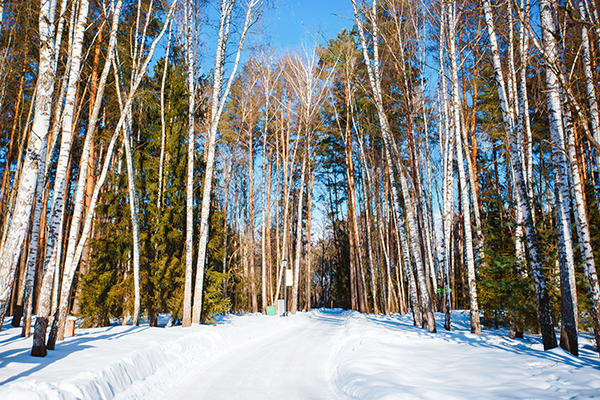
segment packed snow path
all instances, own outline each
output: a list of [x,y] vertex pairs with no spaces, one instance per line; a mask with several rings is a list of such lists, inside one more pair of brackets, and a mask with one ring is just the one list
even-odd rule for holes
[[217,358],[204,368],[189,378],[182,388],[169,397],[173,400],[200,398],[205,399],[244,399],[248,400],[285,399],[331,399],[340,398],[340,393],[335,391],[331,383],[331,372],[336,340],[342,335],[348,312],[316,312],[292,330],[286,330],[269,337],[251,342],[236,348]]
[[189,328],[176,327],[160,328],[120,326],[76,330],[76,334],[62,342],[44,358],[30,357],[31,338],[20,338],[20,328],[12,328],[8,320],[0,333],[0,400],[49,399],[132,399],[152,400],[177,399],[373,399],[600,399],[600,364],[590,333],[581,333],[579,344],[580,357],[574,357],[559,348],[543,352],[540,335],[528,335],[523,339],[510,340],[506,329],[484,330],[480,336],[469,333],[469,311],[452,311],[452,332],[442,329],[443,315],[437,313],[438,333],[433,334],[413,326],[411,315],[366,315],[351,311],[315,310],[282,318],[256,314],[218,316],[218,326],[196,325]]

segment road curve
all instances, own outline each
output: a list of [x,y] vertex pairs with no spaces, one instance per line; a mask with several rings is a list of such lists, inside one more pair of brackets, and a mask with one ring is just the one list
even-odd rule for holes
[[309,318],[292,330],[287,330],[269,337],[252,341],[216,358],[204,368],[193,375],[170,396],[172,400],[195,399],[242,399],[246,400],[287,399],[336,399],[344,396],[335,389],[330,382],[330,362],[336,337],[343,331],[346,313],[341,311],[319,311],[311,314]]

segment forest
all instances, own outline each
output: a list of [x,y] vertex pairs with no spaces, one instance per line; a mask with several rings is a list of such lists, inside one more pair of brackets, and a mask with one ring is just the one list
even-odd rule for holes
[[452,330],[451,310],[469,310],[471,333],[507,326],[512,338],[540,332],[545,350],[559,346],[577,356],[579,333],[592,331],[597,345],[600,338],[600,292],[594,259],[600,259],[600,123],[597,94],[600,87],[600,2],[587,0],[450,0],[347,0],[351,28],[341,30],[333,39],[317,40],[296,50],[273,48],[260,32],[282,2],[261,0],[1,0],[0,8],[0,325],[8,315],[26,338],[33,335],[32,356],[44,356],[64,338],[68,316],[77,316],[85,327],[140,323],[143,318],[156,327],[159,313],[184,326],[212,322],[218,313],[263,312],[285,297],[290,313],[319,307],[352,309],[364,313],[411,314],[414,325],[435,333],[437,318],[444,318],[444,329]]

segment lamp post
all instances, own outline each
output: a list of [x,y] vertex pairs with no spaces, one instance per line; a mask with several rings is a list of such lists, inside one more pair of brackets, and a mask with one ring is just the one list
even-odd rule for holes
[[282,263],[282,268],[285,272],[285,276],[284,295],[284,309],[283,316],[287,315],[287,308],[288,310],[287,299],[288,295],[287,293],[288,283],[287,260],[283,258]]

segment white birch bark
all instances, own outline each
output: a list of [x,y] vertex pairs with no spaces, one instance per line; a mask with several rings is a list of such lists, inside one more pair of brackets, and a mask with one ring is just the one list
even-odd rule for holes
[[140,323],[141,304],[140,281],[140,233],[139,210],[139,205],[133,163],[133,158],[131,146],[131,124],[128,124],[128,128],[123,129],[123,136],[125,151],[127,168],[128,186],[131,220],[132,227],[133,257],[134,289],[134,311],[132,324],[136,326]]
[[[562,286],[564,307],[562,307],[563,323],[565,329],[560,331],[568,336],[564,340],[561,336],[561,343],[565,348],[568,342],[568,351],[577,351],[576,302],[576,289],[574,283],[574,274],[575,268],[571,233],[570,202],[570,187],[569,173],[574,171],[569,168],[568,161],[565,155],[566,144],[564,138],[566,124],[570,123],[570,117],[563,113],[562,97],[560,86],[560,68],[556,68],[559,62],[559,46],[553,34],[556,30],[550,4],[547,1],[540,3],[540,10],[542,26],[547,29],[542,36],[544,51],[547,57],[546,76],[546,96],[549,113],[551,140],[553,144],[552,156],[556,190],[555,208],[559,235],[559,248],[561,276],[568,275],[569,287]],[[572,131],[566,132],[568,136],[572,135]],[[571,299],[570,308],[567,303]],[[572,191],[577,192],[575,186]],[[577,210],[574,211],[577,219]],[[581,252],[585,254],[585,249]]]
[[[358,26],[363,55],[368,72],[370,85],[374,95],[383,138],[387,149],[386,154],[386,160],[391,174],[394,170],[394,164],[392,160],[392,154],[397,157],[399,153],[392,138],[390,126],[384,109],[379,70],[378,42],[379,38],[377,23],[375,19],[376,15],[377,1],[373,0],[370,16],[370,21],[372,25],[373,47],[373,63],[369,55],[363,23],[356,4],[356,0],[352,0],[355,17]],[[397,165],[399,178],[403,194],[408,227],[410,248],[416,267],[423,312],[428,330],[432,332],[436,332],[435,320],[432,308],[432,303],[425,279],[424,270],[418,240],[417,226],[413,208],[413,201],[410,195],[403,165]],[[399,213],[399,198],[396,186],[393,181],[391,186],[395,209]],[[397,224],[402,227],[403,223],[396,213]]]
[[460,113],[461,106],[460,101],[456,45],[456,30],[458,22],[456,18],[456,3],[448,5],[448,22],[449,26],[448,37],[451,77],[451,88],[453,127],[454,128],[459,178],[460,189],[463,208],[463,218],[464,240],[467,269],[470,309],[471,333],[481,334],[479,313],[476,284],[475,265],[471,219],[471,209],[466,177],[463,153],[462,128]]
[[[525,158],[527,186],[530,199],[534,199],[533,184],[533,144],[529,112],[529,104],[527,86],[527,70],[529,62],[529,38],[526,32],[525,22],[521,20],[519,28],[519,45],[521,62],[519,86],[518,88],[519,94],[519,124],[522,125],[525,133],[526,149]],[[523,16],[528,21],[530,10],[529,0],[521,0],[521,11]]]
[[524,225],[530,257],[530,262],[532,269],[532,279],[534,283],[536,292],[538,312],[538,318],[542,334],[542,340],[546,351],[557,346],[550,309],[549,298],[539,252],[534,222],[531,211],[531,206],[527,194],[527,189],[519,156],[518,144],[515,139],[515,123],[507,101],[505,85],[493,20],[490,0],[483,0],[485,19],[490,39],[495,76],[503,119],[506,138],[511,150],[511,162],[515,172],[516,179],[515,184],[520,192],[520,206],[523,211]]
[[0,326],[1,326],[10,298],[16,266],[24,239],[29,227],[30,218],[39,173],[44,170],[45,160],[44,150],[46,146],[52,106],[52,96],[55,84],[53,56],[53,43],[55,31],[54,23],[56,0],[43,0],[40,5],[39,25],[40,59],[38,66],[38,79],[36,89],[36,103],[32,131],[29,137],[27,152],[19,179],[15,208],[11,216],[11,222],[6,234],[6,239],[2,242],[0,252]]
[[40,223],[44,198],[43,193],[43,175],[39,173],[36,191],[36,204],[31,235],[31,240],[26,268],[23,298],[23,317],[21,337],[29,337],[31,332],[31,327],[33,306],[32,295],[36,271],[39,240]]
[[[135,93],[144,75],[153,56],[156,45],[161,39],[166,31],[168,24],[175,10],[178,0],[173,0],[167,14],[165,23],[147,51],[146,56],[126,101],[122,112],[106,151],[106,155],[99,178],[96,182],[82,230],[78,236],[83,206],[85,182],[87,174],[81,173],[77,183],[75,204],[63,270],[63,288],[69,288],[69,290],[61,290],[61,297],[59,309],[59,320],[57,326],[58,331],[63,331],[68,309],[70,289],[74,275],[79,263],[85,245],[89,236],[95,211],[101,188],[105,182],[117,139],[121,129],[123,129],[127,121],[128,112],[131,107]],[[103,70],[95,105],[93,123],[89,125],[79,170],[86,171],[88,166],[90,148],[108,73],[110,69],[110,64],[107,60]],[[116,35],[122,2],[119,0],[115,8],[109,48],[109,56],[112,60],[114,56],[114,47],[116,43]]]
[[440,147],[442,151],[443,168],[442,189],[442,195],[443,201],[442,206],[443,244],[444,254],[443,291],[445,318],[444,326],[446,330],[451,330],[451,308],[450,285],[451,241],[454,208],[453,203],[454,196],[453,191],[454,186],[453,181],[454,139],[454,135],[450,134],[450,114],[448,104],[447,78],[445,71],[444,47],[446,46],[446,25],[447,13],[446,7],[442,7],[440,30],[440,47],[439,51],[440,67],[441,92],[438,97],[440,105],[439,109],[442,120],[439,126]]
[[588,280],[590,292],[591,308],[590,306],[591,315],[594,325],[594,332],[597,345],[597,351],[600,351],[598,344],[600,341],[600,289],[597,274],[585,204],[583,193],[583,187],[576,152],[575,136],[573,130],[571,112],[567,109],[565,113],[565,123],[567,142],[567,152],[570,164],[571,175],[573,186],[572,190],[574,197],[574,213],[577,220],[577,232],[584,262],[584,271]]
[[195,54],[193,44],[193,20],[194,16],[193,12],[192,1],[188,0],[185,4],[185,27],[186,31],[185,44],[186,48],[188,99],[188,136],[186,198],[186,230],[185,253],[186,267],[184,287],[184,296],[182,326],[187,327],[191,326],[192,311],[191,304],[192,306],[193,244],[194,182],[194,164],[196,137],[195,132],[195,119],[194,115],[195,105]]
[[[79,14],[76,21],[71,52],[71,59],[65,103],[61,118],[61,146],[55,174],[55,180],[53,194],[53,204],[47,231],[47,240],[44,271],[52,280],[60,259],[57,259],[58,249],[62,244],[59,240],[63,230],[64,210],[67,194],[67,179],[73,136],[73,123],[77,90],[79,85],[79,77],[81,66],[81,56],[83,49],[83,41],[87,20],[89,5],[89,1],[82,0],[79,5]],[[46,304],[45,296],[51,296],[52,292],[40,292],[40,304]],[[51,308],[47,309],[38,309],[38,314],[47,317],[51,311]],[[48,348],[53,349],[55,344],[51,335],[48,344]],[[52,302],[48,301],[49,306]]]
[[212,96],[209,132],[206,143],[206,158],[205,162],[206,168],[203,183],[199,246],[196,279],[192,315],[192,323],[200,323],[202,303],[204,272],[208,240],[208,223],[211,199],[213,175],[214,171],[217,130],[224,106],[237,71],[241,54],[246,36],[251,27],[256,21],[257,14],[263,4],[263,0],[248,0],[245,13],[245,19],[238,45],[234,63],[225,87],[222,87],[224,80],[226,54],[232,13],[235,4],[234,0],[221,0],[221,16],[215,63],[214,83]]
[[159,162],[159,171],[158,178],[159,186],[157,200],[157,209],[160,211],[162,205],[163,187],[164,182],[163,181],[166,140],[165,106],[165,90],[168,67],[171,42],[172,28],[172,20],[170,23],[167,45],[164,60],[164,66],[161,84],[160,102],[161,110],[161,146]]
[[[585,75],[586,90],[589,108],[591,127],[593,137],[600,142],[600,119],[596,94],[595,84],[598,84],[594,81],[591,49],[588,28],[585,24],[581,24],[581,35],[583,51],[584,77]],[[590,13],[589,17],[585,6],[587,2],[580,0],[579,3],[579,11],[581,19],[586,20],[593,20]],[[596,151],[596,164],[600,166],[600,151]]]
[[[91,146],[96,123],[98,118],[105,86],[114,53],[114,49],[116,45],[116,36],[121,8],[123,0],[119,0],[116,4],[113,13],[113,22],[109,44],[107,57],[100,80],[91,118],[89,122],[80,162],[80,171],[87,171]],[[87,174],[81,173],[78,178],[74,201],[74,208],[69,235],[69,239],[66,258],[63,268],[63,272],[70,271],[73,260],[72,254],[75,250],[80,226],[81,215],[83,211],[85,191],[85,186]]]

